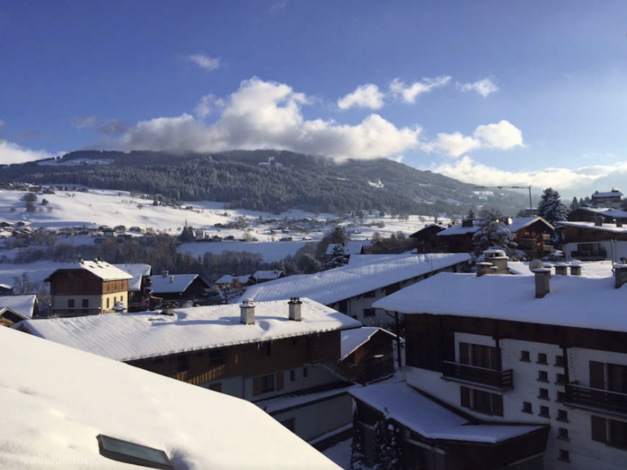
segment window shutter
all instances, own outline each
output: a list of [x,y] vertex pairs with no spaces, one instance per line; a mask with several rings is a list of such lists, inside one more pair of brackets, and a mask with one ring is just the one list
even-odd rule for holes
[[590,377],[590,384],[591,388],[605,389],[605,364],[600,362],[594,361],[589,361]]
[[459,344],[459,362],[463,364],[469,364],[469,346],[471,346],[467,343],[461,342]]
[[261,394],[262,386],[262,379],[261,377],[257,377],[253,379],[253,396],[257,396]]
[[504,413],[503,408],[503,397],[500,395],[496,394],[492,394],[492,411],[495,416],[500,416],[502,417]]
[[599,442],[605,443],[607,442],[606,421],[607,419],[592,415],[591,418],[591,431],[592,437],[591,435],[592,440]]
[[460,387],[460,396],[461,406],[465,408],[470,408],[470,389],[465,387]]
[[284,386],[284,372],[280,372],[276,374],[276,378],[277,390],[283,390]]

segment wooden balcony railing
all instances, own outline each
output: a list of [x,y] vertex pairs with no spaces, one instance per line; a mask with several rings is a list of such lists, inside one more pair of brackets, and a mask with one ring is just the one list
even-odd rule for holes
[[627,393],[616,392],[608,390],[592,388],[579,385],[574,383],[566,384],[566,402],[575,406],[579,406],[597,408],[618,413],[627,414]]
[[447,361],[443,361],[443,373],[442,378],[446,380],[451,380],[469,382],[485,385],[501,390],[508,390],[513,389],[513,370],[498,370],[465,364]]
[[601,250],[587,251],[573,251],[571,257],[581,260],[601,260],[607,258],[607,251],[602,249]]

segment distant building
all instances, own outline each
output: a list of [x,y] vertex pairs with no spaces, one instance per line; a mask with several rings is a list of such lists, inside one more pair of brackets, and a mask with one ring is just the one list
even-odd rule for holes
[[153,275],[149,277],[149,289],[154,296],[159,297],[165,300],[192,300],[199,299],[206,296],[210,287],[201,277],[195,274],[171,274],[167,271],[163,271],[161,275]]
[[7,284],[4,284],[0,283],[0,296],[14,295],[13,294],[13,287]]
[[[2,460],[4,468],[60,468],[67,470],[116,468],[129,470],[149,467],[174,470],[182,468],[236,470],[254,468],[273,469],[338,470],[337,465],[250,403],[131,367],[121,363],[5,328],[0,328],[0,357],[4,358],[2,366],[2,381],[10,386],[1,388],[2,416],[0,427],[2,438]],[[117,444],[113,449],[105,444]]]
[[592,203],[595,207],[610,208],[617,209],[621,207],[623,193],[619,190],[614,188],[609,192],[600,192],[596,191],[591,197]]
[[39,314],[39,309],[37,297],[33,294],[27,294],[29,295],[5,296],[0,297],[0,326],[11,326],[24,320],[37,318]]
[[149,288],[152,269],[150,265],[138,263],[132,264],[129,263],[125,264],[115,264],[114,266],[131,275],[132,279],[129,282],[128,290],[129,288],[129,311],[143,310],[142,302],[146,294],[146,289]]
[[243,275],[239,276],[235,275],[224,275],[214,283],[219,286],[223,286],[240,287],[249,285],[252,275]]
[[44,281],[50,283],[52,314],[65,317],[111,313],[118,313],[128,308],[128,292],[129,282],[133,277],[129,274],[114,266],[101,260],[97,259],[92,261],[88,260],[80,260],[74,268],[63,268],[55,271]]
[[363,327],[343,331],[341,337],[341,360],[336,367],[336,371],[348,379],[363,384],[367,384],[387,378],[393,375],[395,371],[395,363],[393,342],[397,339],[395,335],[384,329],[375,327]]
[[[70,319],[27,321],[20,323],[19,329],[49,340],[123,362],[162,375],[251,401],[305,440],[311,441],[344,432],[352,421],[352,402],[346,391],[350,385],[329,368],[341,359],[341,334],[344,330],[361,327],[360,323],[334,310],[306,298],[279,301],[176,309],[162,313],[152,312]],[[159,390],[152,390],[152,396],[160,396]]]
[[[592,222],[580,222],[570,221],[570,214],[568,221],[559,222],[559,226],[562,227],[562,234],[564,241],[563,251],[567,259],[577,259],[583,261],[594,261],[608,259],[618,261],[627,257],[627,225],[623,225],[627,219],[627,212],[618,210],[611,210],[594,214]],[[585,210],[579,213],[584,214]]]
[[272,270],[270,271],[258,271],[253,274],[250,278],[249,283],[258,284],[266,282],[271,281],[285,277],[285,272],[282,270]]
[[438,224],[429,224],[408,237],[414,239],[414,247],[418,253],[422,253],[443,252],[445,248],[444,245],[443,240],[436,236],[447,228],[445,226]]

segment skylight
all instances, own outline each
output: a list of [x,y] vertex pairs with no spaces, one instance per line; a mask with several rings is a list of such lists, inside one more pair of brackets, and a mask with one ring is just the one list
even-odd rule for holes
[[133,443],[101,434],[97,436],[100,453],[103,457],[122,462],[150,468],[169,470],[175,470],[167,455],[164,451]]

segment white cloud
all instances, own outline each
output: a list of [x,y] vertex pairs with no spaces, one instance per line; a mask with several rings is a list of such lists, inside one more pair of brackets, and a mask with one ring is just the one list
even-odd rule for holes
[[465,136],[458,132],[450,134],[443,133],[439,133],[434,141],[424,145],[424,150],[438,152],[456,158],[468,152],[479,149],[484,148],[507,150],[518,146],[522,147],[524,144],[521,130],[504,119],[495,124],[481,125],[476,128],[472,136]]
[[53,157],[54,155],[42,150],[33,150],[5,140],[0,140],[0,164],[7,164],[22,163],[35,160]]
[[417,97],[422,94],[430,92],[435,89],[446,85],[453,79],[449,76],[442,76],[434,78],[425,78],[419,82],[415,82],[409,85],[407,85],[398,78],[393,80],[390,85],[390,92],[394,95],[400,96],[403,101],[407,103],[415,103]]
[[399,128],[377,114],[371,114],[359,124],[353,126],[340,124],[332,120],[305,120],[301,110],[302,106],[310,104],[311,100],[304,94],[296,92],[288,85],[254,78],[242,82],[240,88],[225,100],[225,107],[214,124],[206,124],[188,114],[170,118],[158,118],[140,122],[123,136],[120,143],[126,149],[160,150],[176,152],[192,151],[203,152],[222,151],[232,149],[247,149],[270,148],[291,150],[304,153],[325,155],[341,160],[349,158],[367,159],[392,156],[419,146],[420,128]]
[[381,109],[384,105],[384,95],[375,84],[366,84],[360,86],[353,92],[344,96],[337,101],[337,104],[340,109],[348,109],[352,107],[358,107],[376,109]]
[[574,169],[558,168],[548,168],[537,171],[505,171],[476,162],[470,156],[465,156],[454,163],[448,163],[437,166],[432,166],[431,170],[468,183],[490,186],[524,186],[532,184],[538,190],[550,187],[563,191],[576,192],[579,196],[593,193],[593,188],[606,188],[617,187],[617,184],[627,176],[627,161],[623,161],[611,166],[593,166]]
[[494,92],[499,91],[499,87],[489,78],[485,78],[473,83],[459,84],[459,89],[464,92],[469,92],[473,91],[479,94],[484,97],[486,97]]
[[193,54],[186,56],[186,59],[194,63],[200,67],[208,71],[211,71],[219,69],[221,64],[221,58],[213,58],[207,55],[203,54]]
[[98,119],[94,116],[88,116],[86,117],[74,117],[71,122],[71,124],[75,127],[79,129],[89,128],[93,127],[96,123]]
[[224,100],[221,99],[212,94],[210,94],[202,97],[200,101],[194,110],[194,114],[199,118],[204,118],[213,113],[219,108],[223,107],[225,105]]

